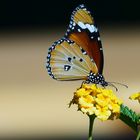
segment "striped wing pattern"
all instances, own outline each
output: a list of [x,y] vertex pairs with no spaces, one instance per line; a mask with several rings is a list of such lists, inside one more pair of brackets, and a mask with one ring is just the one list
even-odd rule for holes
[[48,66],[47,66],[49,74],[55,79],[60,80],[86,80],[88,75],[92,69],[96,74],[98,71],[95,62],[93,62],[83,49],[77,44],[69,39],[64,38],[60,40],[56,42],[55,42],[49,50],[48,61]]

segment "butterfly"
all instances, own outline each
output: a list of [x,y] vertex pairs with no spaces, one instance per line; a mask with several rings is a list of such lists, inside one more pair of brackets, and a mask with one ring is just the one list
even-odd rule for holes
[[99,84],[105,87],[109,84],[106,82],[104,76],[102,75],[103,69],[104,58],[103,57],[103,50],[100,38],[99,31],[93,18],[90,11],[87,9],[85,5],[81,4],[73,11],[71,17],[70,21],[69,26],[64,36],[59,40],[53,43],[53,45],[49,48],[48,52],[46,69],[47,67],[48,71],[48,74],[54,79],[64,81],[80,80],[84,80],[87,83],[92,83]]

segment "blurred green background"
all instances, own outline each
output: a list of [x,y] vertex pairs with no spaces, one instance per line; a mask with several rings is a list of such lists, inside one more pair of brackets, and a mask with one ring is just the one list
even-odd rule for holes
[[[46,59],[48,47],[55,41],[63,36],[69,23],[71,13],[75,7],[82,3],[86,4],[93,13],[100,31],[104,52],[105,62],[104,71],[104,75],[107,81],[114,81],[127,84],[130,87],[127,89],[118,85],[119,90],[116,94],[125,102],[123,103],[136,111],[139,111],[139,103],[130,101],[128,97],[133,93],[140,91],[140,67],[139,63],[140,57],[140,20],[139,1],[123,1],[119,0],[113,1],[110,0],[106,1],[97,0],[77,1],[73,0],[69,1],[60,0],[62,1],[6,1],[0,2],[0,62],[1,66],[0,69],[0,139],[28,139],[26,138],[35,139],[60,140],[69,140],[73,139],[86,140],[88,132],[88,117],[77,111],[75,105],[68,109],[68,104],[73,96],[73,92],[80,86],[82,81],[64,82],[59,82],[50,78],[45,68]],[[119,139],[135,139],[133,131],[119,120],[102,122],[96,119],[94,127],[94,131],[95,139],[100,140],[104,140],[108,139],[112,140]]]

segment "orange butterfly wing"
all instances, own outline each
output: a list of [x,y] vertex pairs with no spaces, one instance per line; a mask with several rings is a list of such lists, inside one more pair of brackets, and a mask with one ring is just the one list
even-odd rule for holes
[[[76,8],[72,14],[70,24],[66,34],[66,37],[74,41],[85,50],[90,57],[91,58],[95,61],[96,64],[98,69],[98,73],[102,74],[103,68],[103,53],[102,44],[101,44],[99,32],[95,24],[95,22],[93,18],[90,13],[84,5],[80,5],[80,6]],[[94,70],[93,72],[95,73]]]
[[64,38],[62,38],[62,39],[54,43],[50,49],[49,48],[48,59],[48,67],[47,65],[48,72],[51,77],[55,79],[64,81],[71,80],[85,80],[89,79],[87,77],[89,74],[91,70],[95,72],[96,75],[98,71],[95,62],[91,61],[90,57],[87,55],[82,53],[81,47],[76,43],[68,39]]

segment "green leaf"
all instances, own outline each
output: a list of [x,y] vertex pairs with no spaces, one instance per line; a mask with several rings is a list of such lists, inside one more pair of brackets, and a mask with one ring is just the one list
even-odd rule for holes
[[138,121],[139,127],[140,125],[140,113],[136,115],[138,116]]
[[138,115],[132,110],[127,107],[128,106],[121,105],[121,109],[120,118],[119,116],[120,120],[121,120],[126,124],[129,126],[137,133],[139,119],[139,115]]

